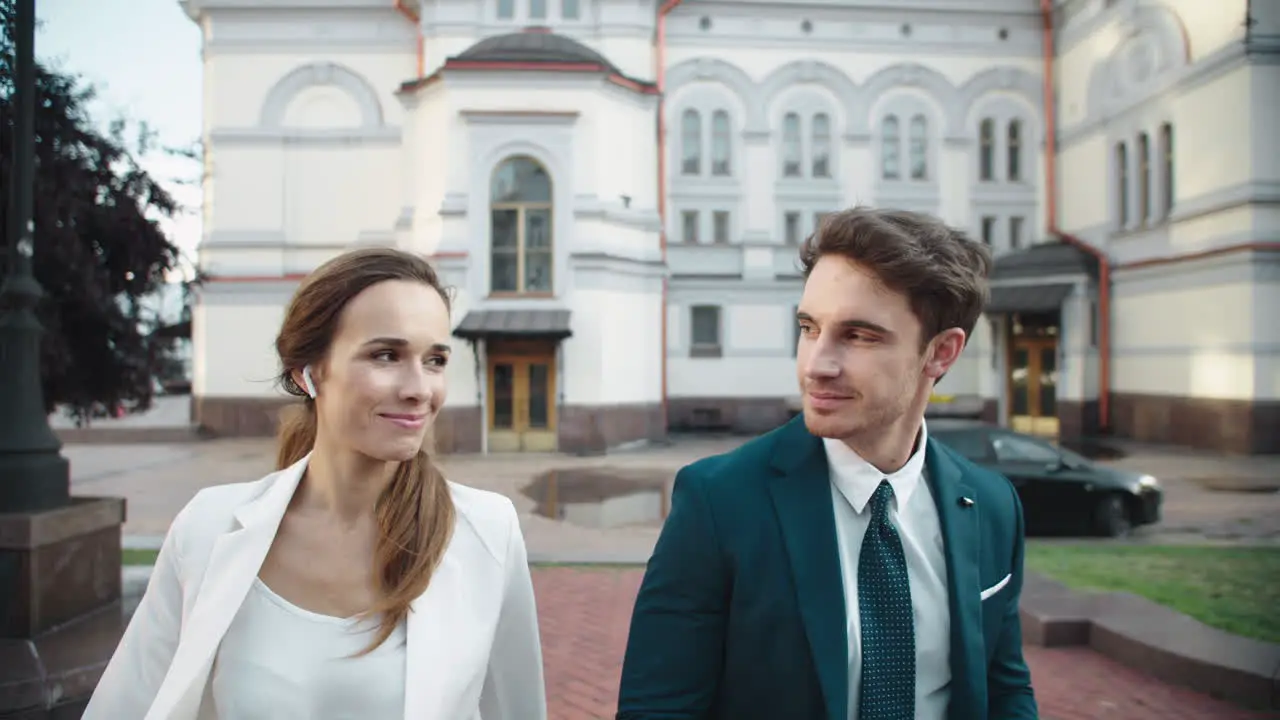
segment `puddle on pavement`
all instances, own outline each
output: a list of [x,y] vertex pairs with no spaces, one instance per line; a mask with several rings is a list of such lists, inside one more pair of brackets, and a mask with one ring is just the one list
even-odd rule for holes
[[660,525],[669,511],[668,485],[671,479],[670,473],[653,470],[628,469],[604,466],[596,467],[555,469],[539,474],[521,492],[536,503],[536,512],[545,517],[591,528],[607,528]]

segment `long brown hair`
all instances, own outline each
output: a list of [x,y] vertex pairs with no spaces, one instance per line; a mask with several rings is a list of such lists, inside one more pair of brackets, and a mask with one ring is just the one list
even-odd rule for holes
[[[322,265],[302,282],[288,306],[276,343],[281,369],[278,381],[287,393],[305,399],[282,414],[278,435],[277,470],[293,465],[311,451],[317,436],[316,404],[294,380],[293,373],[321,361],[328,351],[344,308],[354,297],[372,285],[389,280],[420,282],[436,290],[449,308],[450,296],[426,258],[394,249],[374,248],[348,252]],[[401,463],[376,503],[378,533],[374,554],[378,599],[368,614],[382,617],[374,642],[363,652],[369,652],[382,644],[408,615],[411,602],[425,591],[450,539],[457,514],[445,478],[424,447],[413,459]]]

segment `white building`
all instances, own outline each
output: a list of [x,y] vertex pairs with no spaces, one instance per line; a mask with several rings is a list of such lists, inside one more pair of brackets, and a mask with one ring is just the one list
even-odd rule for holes
[[1046,61],[1044,16],[1034,0],[188,0],[184,7],[204,31],[206,184],[200,265],[211,277],[196,313],[194,392],[196,421],[224,435],[268,433],[283,398],[275,392],[272,341],[297,279],[337,252],[363,244],[393,245],[430,254],[458,293],[450,401],[437,433],[442,450],[590,450],[697,426],[762,431],[786,419],[795,390],[793,313],[801,289],[795,251],[822,213],[856,204],[893,205],[931,212],[984,238],[998,255],[990,314],[939,389],[938,407],[1066,437],[1099,432],[1245,452],[1280,451],[1280,325],[1264,311],[1280,307],[1279,3],[1238,0],[1054,0],[1051,51]]

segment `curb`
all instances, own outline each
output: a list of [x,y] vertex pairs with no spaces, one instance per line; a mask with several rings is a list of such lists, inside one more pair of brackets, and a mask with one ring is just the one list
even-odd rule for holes
[[1242,637],[1208,626],[1192,618],[1130,593],[1078,591],[1039,575],[1027,571],[1020,606],[1024,641],[1045,647],[1086,646],[1100,654],[1173,685],[1184,687],[1252,709],[1280,710],[1280,645]]
[[122,549],[127,550],[137,550],[158,551],[162,546],[164,539],[164,535],[124,535],[122,538]]
[[63,444],[80,445],[125,444],[181,444],[199,442],[210,439],[210,435],[198,426],[187,425],[185,426],[149,426],[115,427],[104,426],[79,428],[71,427],[61,427],[54,430],[55,434]]

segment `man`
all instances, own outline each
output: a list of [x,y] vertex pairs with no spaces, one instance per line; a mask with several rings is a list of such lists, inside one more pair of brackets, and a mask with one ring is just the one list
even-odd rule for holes
[[984,247],[927,215],[891,210],[851,209],[828,217],[801,250],[805,284],[799,311],[798,375],[803,397],[803,416],[724,455],[703,459],[682,469],[676,477],[671,509],[638,592],[622,674],[618,719],[819,720],[1011,720],[1038,717],[1028,669],[1022,657],[1018,603],[1023,578],[1024,520],[1016,493],[1007,479],[972,465],[928,436],[923,414],[934,385],[954,365],[985,305],[990,258]]

